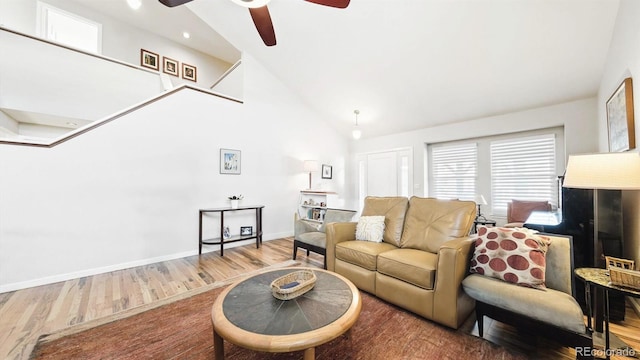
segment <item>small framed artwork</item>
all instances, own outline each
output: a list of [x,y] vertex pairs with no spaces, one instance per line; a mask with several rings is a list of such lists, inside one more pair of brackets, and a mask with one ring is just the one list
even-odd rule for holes
[[324,164],[322,166],[322,178],[325,179],[332,179],[332,166]]
[[188,80],[190,80],[196,82],[197,80],[197,68],[194,66],[183,63],[182,66],[182,78]]
[[178,61],[163,56],[163,72],[174,76],[178,76],[179,74],[179,68]]
[[619,86],[606,103],[607,121],[609,149],[610,152],[621,152],[633,149],[635,148],[635,135],[634,114],[633,99],[632,78],[626,78]]
[[220,174],[241,174],[241,150],[225,149],[220,148]]
[[253,227],[251,226],[241,226],[240,231],[240,235],[243,236],[251,236],[253,233]]
[[159,70],[159,55],[153,52],[143,49],[141,49],[141,66],[149,68],[155,70]]

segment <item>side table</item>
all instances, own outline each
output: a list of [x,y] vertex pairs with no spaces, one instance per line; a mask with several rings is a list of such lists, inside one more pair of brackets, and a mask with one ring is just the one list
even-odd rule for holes
[[495,227],[496,226],[496,222],[495,220],[487,219],[483,217],[477,217],[474,222],[473,228],[472,229],[472,233],[477,233],[477,226],[480,225],[490,225]]
[[[202,245],[220,245],[220,255],[224,257],[224,252],[223,247],[225,243],[228,243],[252,239],[256,239],[256,247],[257,249],[262,242],[262,210],[265,205],[258,205],[254,206],[241,206],[237,208],[223,207],[225,208],[219,208],[199,209],[199,254],[202,254]],[[230,212],[242,211],[245,210],[255,210],[255,222],[256,228],[255,232],[249,235],[244,235],[234,236],[227,239],[223,237],[225,213]],[[202,228],[203,213],[220,213],[220,237],[209,239],[203,239]]]
[[[606,359],[610,359],[610,346],[611,338],[609,324],[609,294],[611,292],[633,297],[640,298],[640,291],[638,290],[618,286],[611,283],[608,270],[599,268],[577,268],[574,272],[579,279],[585,282],[585,296],[587,304],[588,318],[587,320],[589,329],[593,334],[592,319],[591,287],[604,291],[604,320],[605,324],[604,333],[605,339],[604,350]],[[627,346],[626,351],[630,354],[638,354],[639,352]],[[623,343],[621,339],[619,341]]]

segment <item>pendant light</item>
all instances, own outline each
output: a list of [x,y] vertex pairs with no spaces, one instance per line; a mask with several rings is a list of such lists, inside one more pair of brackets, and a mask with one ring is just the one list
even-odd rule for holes
[[353,138],[357,140],[361,138],[362,134],[362,132],[358,126],[358,120],[359,110],[354,110],[355,118],[355,125],[352,131],[352,134]]

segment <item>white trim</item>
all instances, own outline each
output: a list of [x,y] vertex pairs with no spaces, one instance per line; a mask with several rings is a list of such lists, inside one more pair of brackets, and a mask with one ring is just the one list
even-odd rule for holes
[[[64,281],[111,272],[160,262],[198,255],[197,242],[193,250],[189,251],[133,261],[96,268],[83,270],[75,272],[45,277],[26,281],[0,285],[0,293],[9,292]],[[269,234],[267,239],[263,234],[263,242],[281,238],[293,236],[293,232],[280,232],[282,233]],[[255,243],[254,238],[249,240],[225,245],[225,250],[239,246]],[[212,252],[220,249],[218,245],[212,246],[203,245],[203,253]]]

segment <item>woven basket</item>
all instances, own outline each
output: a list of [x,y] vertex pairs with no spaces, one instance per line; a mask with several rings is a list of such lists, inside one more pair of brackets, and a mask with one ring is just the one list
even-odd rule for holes
[[630,270],[613,266],[609,268],[610,276],[611,283],[614,285],[631,288],[636,290],[640,290],[640,271]]
[[609,256],[605,256],[605,258],[607,266],[607,270],[608,270],[612,267],[623,268],[623,269],[634,270],[635,263],[634,260],[623,259]]
[[309,270],[300,270],[285,275],[274,280],[271,284],[272,295],[276,298],[282,300],[291,300],[306,293],[314,287],[316,280],[315,274]]

